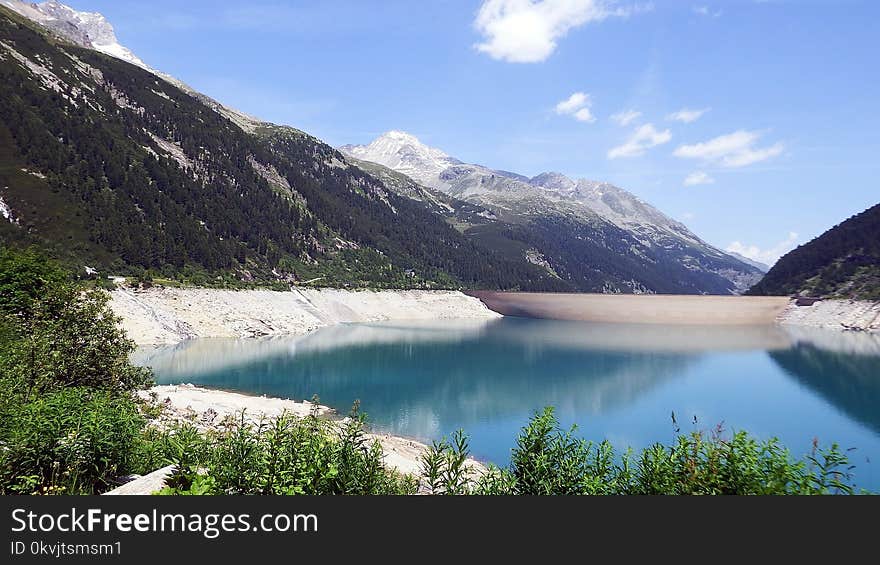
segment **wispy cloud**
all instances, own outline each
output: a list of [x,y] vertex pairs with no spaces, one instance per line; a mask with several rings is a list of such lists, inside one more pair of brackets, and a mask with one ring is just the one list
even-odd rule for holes
[[684,179],[683,184],[685,186],[694,186],[711,184],[715,183],[715,179],[705,172],[703,171],[696,171],[691,173]]
[[571,30],[591,22],[599,22],[610,17],[625,17],[653,9],[653,4],[620,6],[613,0],[485,0],[476,15],[474,26],[485,40],[475,46],[478,51],[485,53],[494,59],[516,63],[533,63],[545,61],[555,50],[558,42]]
[[720,17],[724,12],[720,9],[713,11],[708,5],[692,5],[692,12],[697,15],[704,17],[716,18]]
[[579,121],[590,123],[594,122],[596,118],[592,115],[591,108],[592,102],[589,94],[582,92],[575,92],[568,98],[558,103],[555,107],[556,113],[560,115],[569,115]]
[[626,142],[622,145],[615,147],[608,151],[607,156],[608,159],[613,159],[629,157],[634,157],[642,155],[650,148],[669,142],[672,136],[670,130],[658,131],[653,124],[649,123],[638,127]]
[[701,143],[680,146],[674,151],[674,155],[681,158],[698,159],[725,167],[734,168],[742,167],[770,159],[779,155],[784,151],[784,145],[780,142],[764,147],[756,147],[756,144],[761,136],[760,132],[739,130],[730,134],[720,136]]
[[790,231],[787,238],[774,245],[769,248],[763,249],[755,245],[746,245],[736,240],[726,247],[726,251],[737,253],[752,260],[760,262],[770,266],[777,262],[780,257],[795,248],[799,236],[797,232]]
[[710,108],[696,109],[682,108],[681,110],[667,115],[665,119],[672,121],[677,121],[683,123],[691,123],[696,121],[702,117],[706,113],[710,110]]
[[610,119],[615,122],[622,127],[628,126],[628,125],[636,120],[641,117],[642,113],[633,109],[632,109],[622,111],[611,116]]

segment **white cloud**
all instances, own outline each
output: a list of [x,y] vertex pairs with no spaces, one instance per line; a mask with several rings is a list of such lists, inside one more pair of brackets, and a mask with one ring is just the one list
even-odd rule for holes
[[669,142],[671,139],[671,134],[670,130],[657,131],[653,124],[648,123],[637,128],[631,136],[623,145],[615,147],[608,151],[607,155],[608,159],[614,159],[624,157],[633,157],[643,155],[647,149]]
[[573,114],[574,118],[579,121],[584,122],[591,123],[595,121],[595,119],[592,114],[590,108],[585,107],[580,109]]
[[710,108],[698,109],[696,110],[684,108],[676,112],[667,115],[665,119],[672,121],[678,121],[684,123],[692,123],[699,119],[710,110]]
[[683,220],[690,220],[695,218],[695,214],[691,212],[684,212],[681,216]]
[[694,13],[700,16],[707,17],[718,18],[723,14],[722,10],[713,11],[709,6],[705,5],[695,5],[691,7],[693,12]]
[[560,115],[570,115],[579,121],[590,123],[594,122],[596,118],[592,115],[591,108],[592,102],[590,96],[583,92],[575,92],[568,98],[558,103],[555,107],[556,113]]
[[634,121],[641,117],[642,113],[633,109],[632,109],[622,111],[611,116],[611,120],[615,122],[619,125],[623,127],[627,126]]
[[583,92],[575,92],[568,98],[560,102],[556,105],[556,112],[559,114],[570,114],[591,102],[589,96]]
[[683,181],[684,186],[692,186],[713,184],[716,180],[704,171],[695,171],[687,176]]
[[717,163],[723,167],[734,168],[745,166],[772,158],[781,154],[784,149],[783,143],[776,143],[770,146],[759,148],[754,146],[761,136],[760,132],[739,130],[730,134],[720,136],[701,143],[680,146],[674,151],[674,155],[681,158],[698,159],[708,162]]
[[754,245],[746,245],[736,240],[726,247],[726,251],[737,253],[748,258],[765,264],[771,267],[783,255],[795,248],[799,235],[795,232],[789,232],[788,237],[784,240],[767,249],[762,249]]
[[477,50],[487,54],[494,59],[517,63],[532,63],[544,61],[556,50],[558,40],[562,38],[571,30],[591,22],[598,22],[610,17],[625,17],[652,9],[652,4],[615,7],[615,0],[484,0],[475,18],[474,25],[485,40],[475,46]]

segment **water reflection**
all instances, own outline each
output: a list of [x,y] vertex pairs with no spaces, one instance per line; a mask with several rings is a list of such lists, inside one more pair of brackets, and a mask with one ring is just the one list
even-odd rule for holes
[[[159,382],[192,382],[207,386],[294,398],[308,398],[317,393],[322,402],[343,411],[354,399],[359,399],[374,423],[390,431],[430,439],[450,425],[466,428],[478,421],[517,417],[545,405],[555,405],[562,411],[593,415],[627,405],[657,385],[680,374],[699,357],[674,350],[670,338],[653,330],[641,334],[641,348],[633,352],[632,347],[608,347],[619,336],[616,328],[567,322],[505,320],[500,322],[445,325],[345,325],[328,328],[303,337],[244,340],[213,339],[188,341],[173,347],[139,351],[136,362],[153,367]],[[694,334],[684,350],[692,351],[700,335]],[[702,335],[707,343],[717,344],[718,337]],[[657,340],[658,347],[650,347],[648,336]],[[741,347],[741,338],[733,339]]]
[[880,455],[880,336],[782,327],[624,325],[506,318],[498,320],[408,324],[361,324],[330,327],[305,336],[258,339],[205,339],[188,341],[172,347],[138,350],[135,361],[152,367],[161,383],[190,382],[212,387],[301,399],[318,393],[322,402],[344,412],[358,398],[378,428],[428,440],[462,427],[472,433],[475,450],[503,460],[515,434],[534,409],[554,404],[567,421],[591,424],[591,433],[643,442],[665,439],[657,429],[667,423],[670,406],[706,414],[709,422],[729,421],[738,427],[791,438],[797,446],[818,434]]
[[775,326],[665,326],[638,324],[611,324],[513,318],[487,320],[448,320],[440,322],[345,324],[328,327],[306,335],[247,339],[211,338],[184,341],[174,346],[140,348],[133,357],[135,363],[151,366],[159,373],[170,378],[201,375],[248,364],[253,361],[276,356],[291,356],[392,344],[414,346],[456,345],[466,342],[487,341],[532,351],[543,349],[562,350],[589,350],[686,354],[736,350],[765,349],[785,349],[793,342],[787,331]]
[[880,434],[880,357],[860,353],[854,354],[820,348],[811,343],[798,343],[790,349],[770,353],[771,357],[787,374],[812,391],[820,395],[836,408]]

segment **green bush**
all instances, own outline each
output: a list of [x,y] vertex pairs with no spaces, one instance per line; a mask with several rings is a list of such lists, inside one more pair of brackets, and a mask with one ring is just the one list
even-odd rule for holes
[[106,490],[117,476],[143,470],[143,430],[145,423],[138,413],[138,404],[132,392],[150,382],[150,371],[130,365],[128,358],[135,345],[117,328],[117,320],[110,309],[106,293],[77,284],[60,266],[34,251],[16,252],[3,249],[0,253],[0,490],[4,493],[94,493]]
[[32,314],[34,304],[61,287],[67,285],[69,280],[68,274],[55,263],[36,250],[16,251],[10,249],[0,248],[0,315],[26,317]]
[[164,462],[176,463],[176,470],[160,494],[254,494],[258,495],[333,494],[361,495],[376,494],[414,494],[418,485],[415,479],[387,469],[382,462],[383,452],[377,441],[368,441],[364,431],[364,419],[357,411],[357,404],[348,421],[340,428],[331,422],[318,417],[316,409],[307,418],[285,415],[270,421],[249,422],[243,412],[235,419],[225,422],[219,431],[199,435],[189,425],[176,426],[155,440],[164,447]]
[[487,473],[477,476],[461,472],[468,454],[467,439],[459,432],[453,442],[435,442],[423,459],[423,471],[429,491],[436,494],[566,495],[573,494],[677,494],[850,494],[854,493],[848,460],[835,443],[825,451],[814,444],[811,455],[796,461],[774,438],[762,443],[742,431],[726,439],[719,428],[708,434],[697,432],[679,436],[672,446],[654,445],[643,450],[636,458],[630,450],[618,456],[607,441],[598,444],[574,437],[574,430],[561,429],[551,407],[534,416],[520,434],[508,468],[490,467]]
[[110,392],[78,387],[61,389],[41,395],[29,402],[4,406],[2,417],[7,424],[0,428],[0,439],[4,448],[0,453],[0,488],[4,494],[27,494],[34,493],[57,494],[90,494],[106,490],[116,477],[137,467],[144,422],[133,400]]

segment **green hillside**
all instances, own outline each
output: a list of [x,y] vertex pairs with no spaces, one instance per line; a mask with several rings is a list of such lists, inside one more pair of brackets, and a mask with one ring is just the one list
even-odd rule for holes
[[468,239],[420,202],[398,195],[373,176],[347,163],[336,150],[293,128],[269,127],[247,132],[203,100],[138,67],[59,40],[4,8],[0,8],[0,197],[13,214],[12,222],[2,221],[0,237],[8,245],[40,244],[71,264],[87,265],[118,274],[144,271],[199,282],[301,280],[320,277],[323,284],[349,285],[514,288],[565,288],[545,270],[523,261],[508,260]]
[[880,203],[830,229],[822,235],[782,257],[760,282],[748,292],[753,295],[794,295],[880,300]]

